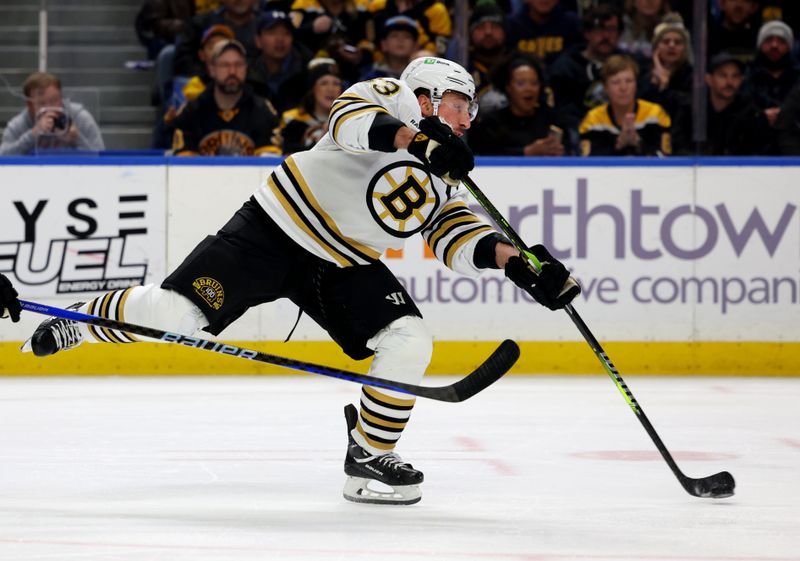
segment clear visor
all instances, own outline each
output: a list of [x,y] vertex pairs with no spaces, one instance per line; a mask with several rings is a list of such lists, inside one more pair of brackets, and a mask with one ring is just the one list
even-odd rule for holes
[[447,107],[458,114],[468,114],[470,122],[474,120],[478,113],[479,105],[477,100],[468,101],[465,95],[460,92],[455,92],[451,90],[447,90],[451,92],[459,94],[459,99],[453,99],[453,96],[446,100],[439,99],[439,106],[447,106]]

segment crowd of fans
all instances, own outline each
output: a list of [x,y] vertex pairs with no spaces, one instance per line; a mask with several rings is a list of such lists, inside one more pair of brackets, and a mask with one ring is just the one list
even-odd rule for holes
[[[481,110],[466,139],[477,155],[559,156],[564,155],[763,155],[800,154],[800,88],[794,31],[800,23],[800,2],[788,0],[710,0],[705,61],[707,100],[703,115],[696,114],[692,34],[693,2],[684,0],[472,0],[468,20],[468,68],[476,82]],[[179,155],[237,155],[288,154],[310,148],[326,131],[327,115],[334,99],[354,81],[398,77],[408,62],[420,56],[455,57],[451,43],[454,0],[145,0],[136,21],[137,32],[156,66],[159,118],[152,145]],[[53,124],[53,115],[29,105],[5,132],[0,153],[10,153]],[[40,76],[26,87],[26,98],[53,84]],[[695,129],[705,121],[705,131]]]

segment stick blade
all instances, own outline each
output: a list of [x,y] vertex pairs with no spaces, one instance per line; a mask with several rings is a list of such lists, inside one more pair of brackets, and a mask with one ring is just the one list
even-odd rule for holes
[[502,342],[488,358],[469,375],[452,386],[454,395],[453,401],[463,401],[473,396],[488,387],[507,373],[520,357],[520,349],[516,342],[507,339]]
[[732,475],[728,471],[724,471],[702,478],[696,479],[688,478],[682,482],[685,489],[693,496],[704,498],[726,498],[734,495],[735,487],[735,481]]

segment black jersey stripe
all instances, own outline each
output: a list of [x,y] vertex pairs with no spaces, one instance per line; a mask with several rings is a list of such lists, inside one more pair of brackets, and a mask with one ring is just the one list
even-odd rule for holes
[[455,217],[468,216],[476,216],[468,209],[460,208],[462,209],[454,209],[445,213],[440,213],[422,232],[422,236],[428,237],[440,227],[442,223]]
[[329,120],[333,118],[336,113],[347,107],[351,107],[355,104],[369,104],[369,101],[365,99],[355,97],[351,98],[350,97],[346,98],[340,98],[335,101],[331,108],[329,116]]
[[307,219],[280,181],[274,171],[268,178],[268,185],[279,200],[284,209],[298,227],[302,230],[318,245],[323,249],[338,263],[342,266],[350,266],[358,264],[356,260],[349,256],[343,254],[336,248],[330,245]]
[[483,224],[477,217],[470,215],[465,215],[463,216],[457,216],[447,220],[441,224],[436,230],[430,233],[426,238],[431,249],[436,253],[436,248],[440,241],[445,238],[456,229],[478,223]]
[[435,225],[442,221],[454,216],[458,216],[469,215],[475,216],[475,214],[469,209],[465,207],[456,207],[444,210],[438,214],[429,229],[435,228]]
[[329,130],[332,131],[332,138],[338,142],[339,127],[346,121],[359,115],[374,112],[388,113],[385,108],[378,105],[371,104],[369,105],[363,106],[347,111],[343,111],[335,117],[336,124],[332,118],[329,124]]
[[325,212],[314,196],[291,156],[280,165],[289,179],[299,196],[332,238],[341,245],[354,254],[368,262],[374,262],[380,259],[381,255],[378,251],[372,249],[344,235],[329,214]]
[[493,231],[493,227],[483,224],[473,228],[457,233],[447,245],[443,252],[442,260],[448,268],[452,268],[452,261],[455,254],[459,248],[480,233],[489,231]]

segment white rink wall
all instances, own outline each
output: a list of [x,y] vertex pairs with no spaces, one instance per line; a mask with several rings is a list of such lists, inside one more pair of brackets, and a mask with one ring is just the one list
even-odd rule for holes
[[[793,344],[800,340],[800,160],[689,161],[673,160],[556,160],[552,165],[512,159],[483,159],[471,176],[526,240],[545,243],[579,278],[585,290],[576,305],[598,339],[626,342],[754,342]],[[49,159],[45,165],[0,165],[0,180],[4,195],[0,203],[0,271],[9,276],[25,298],[63,306],[133,282],[160,282],[205,235],[215,232],[249,196],[279,160],[117,159]],[[505,337],[523,341],[580,341],[580,336],[569,321],[552,321],[541,308],[529,304],[497,271],[475,280],[459,277],[425,254],[424,241],[419,236],[409,239],[404,250],[386,255],[386,261],[411,291],[438,341],[495,341]],[[279,341],[286,336],[297,314],[292,303],[281,302],[253,310],[223,334],[224,338],[245,341]],[[0,341],[22,341],[39,318],[27,319],[19,325],[3,325]],[[327,336],[306,319],[292,338],[297,341],[327,340]]]

